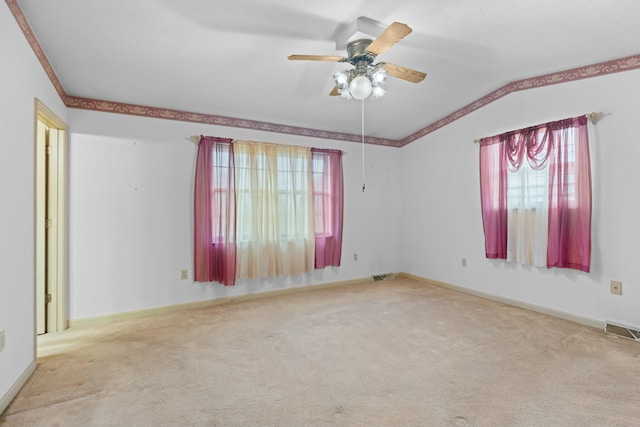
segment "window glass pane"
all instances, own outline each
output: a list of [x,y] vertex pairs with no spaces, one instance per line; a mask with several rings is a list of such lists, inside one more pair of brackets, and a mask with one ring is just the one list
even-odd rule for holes
[[332,235],[333,226],[332,225],[332,217],[331,212],[333,211],[331,190],[332,186],[330,164],[328,155],[323,153],[314,153],[313,160],[313,170],[314,208],[315,234],[318,236],[323,236],[327,237]]
[[[331,236],[332,220],[331,173],[328,155],[316,152],[309,163],[309,158],[284,148],[278,151],[276,156],[270,159],[268,154],[261,152],[256,153],[249,150],[241,150],[234,152],[236,200],[237,206],[242,207],[237,210],[237,242],[255,241],[256,237],[255,231],[256,227],[274,229],[273,238],[281,240],[299,239],[304,237],[309,225],[310,217],[304,213],[308,211],[308,189],[312,189],[313,215],[316,236]],[[221,218],[227,210],[221,208],[228,200],[228,194],[230,172],[227,166],[230,153],[226,152],[219,156],[214,167],[215,180],[212,189],[212,211],[214,224],[219,224]],[[276,216],[270,216],[276,223],[270,226],[258,212],[263,209],[269,194],[273,190],[277,192]],[[212,234],[216,242],[218,230],[212,229]],[[276,169],[272,175],[266,172],[275,165]],[[308,169],[309,165],[313,165],[311,173]],[[272,181],[269,176],[276,177]]]

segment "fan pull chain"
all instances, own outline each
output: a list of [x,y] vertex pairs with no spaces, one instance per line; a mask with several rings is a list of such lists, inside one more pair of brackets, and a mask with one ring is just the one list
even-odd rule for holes
[[365,135],[364,114],[364,99],[361,100],[361,123],[362,145],[361,143],[362,149],[362,192],[366,191],[365,190]]

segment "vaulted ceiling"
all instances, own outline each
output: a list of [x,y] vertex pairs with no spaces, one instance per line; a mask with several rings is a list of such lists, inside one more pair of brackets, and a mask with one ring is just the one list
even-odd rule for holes
[[361,102],[328,95],[334,86],[332,74],[349,64],[330,62],[286,60],[289,54],[347,55],[341,40],[353,35],[354,23],[362,15],[369,24],[366,35],[374,38],[393,21],[407,23],[414,31],[378,59],[428,73],[425,81],[416,84],[394,78],[387,79],[385,97],[365,101],[365,131],[369,142],[399,147],[511,91],[640,67],[640,3],[636,0],[353,0],[329,0],[309,2],[298,0],[131,0],[88,1],[84,0],[6,0],[26,32],[32,31],[34,50],[40,46],[50,65],[50,74],[58,80],[68,106],[226,125],[232,137],[234,127],[250,127],[272,131],[359,141],[361,128]]

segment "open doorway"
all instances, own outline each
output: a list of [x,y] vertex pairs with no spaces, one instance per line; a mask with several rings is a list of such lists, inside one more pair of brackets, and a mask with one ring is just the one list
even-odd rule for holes
[[35,202],[36,212],[35,218],[36,254],[35,258],[36,268],[36,335],[62,331],[67,328],[67,239],[66,226],[67,222],[66,195],[67,159],[66,124],[36,98],[35,103],[35,128],[36,132],[35,151],[35,165],[36,175],[35,192],[36,198]]

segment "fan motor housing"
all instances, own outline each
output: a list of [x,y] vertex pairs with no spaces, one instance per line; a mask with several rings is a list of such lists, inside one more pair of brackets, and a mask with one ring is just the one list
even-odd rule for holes
[[351,42],[347,45],[348,62],[355,66],[359,61],[365,60],[370,65],[376,57],[365,49],[373,42],[369,39],[359,39]]

